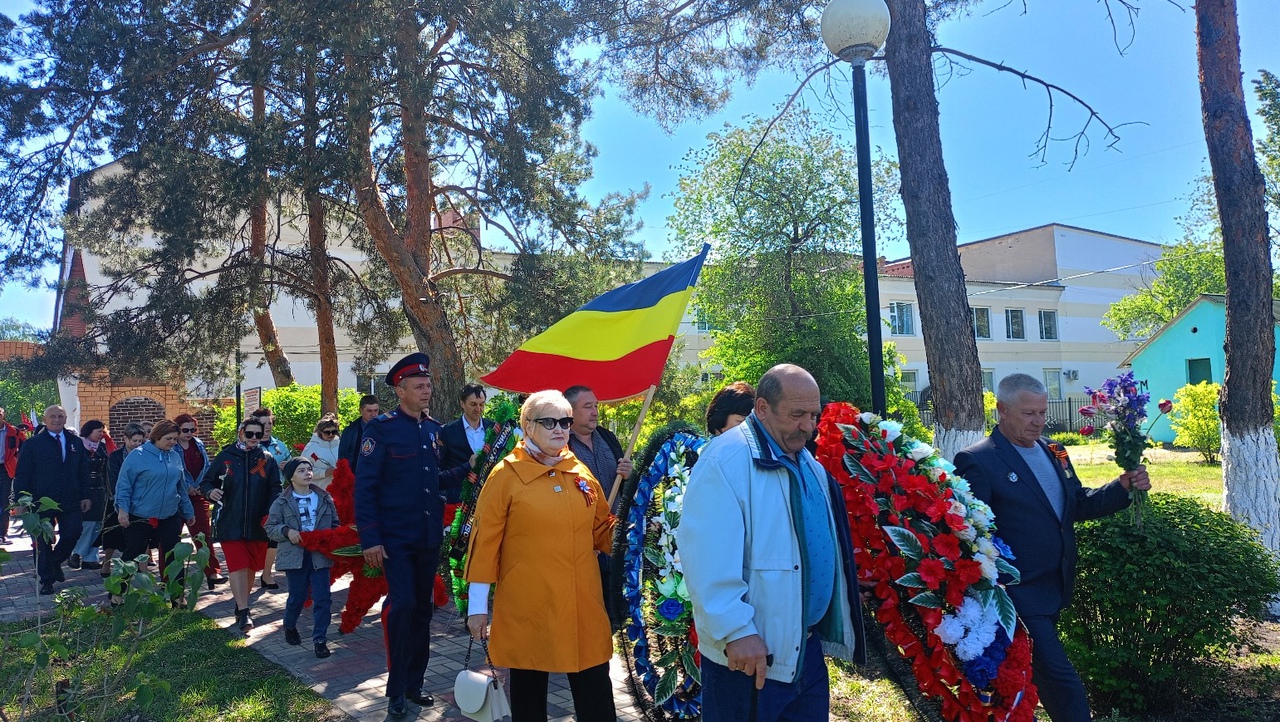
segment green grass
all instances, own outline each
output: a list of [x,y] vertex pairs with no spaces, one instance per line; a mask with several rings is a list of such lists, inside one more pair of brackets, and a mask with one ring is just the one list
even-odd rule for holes
[[[1153,461],[1146,467],[1152,480],[1153,491],[1194,497],[1214,509],[1221,510],[1223,501],[1223,485],[1221,465],[1208,465],[1197,461]],[[1098,486],[1109,482],[1119,476],[1120,470],[1113,462],[1095,464],[1074,463],[1074,467],[1082,483],[1086,486]]]
[[900,688],[884,675],[873,655],[867,668],[859,668],[845,661],[831,658],[827,659],[831,688],[831,720],[865,722],[915,722],[917,717]]
[[[169,681],[169,690],[158,690],[151,706],[140,706],[130,692],[113,704],[106,720],[126,720],[130,722],[185,722],[190,720],[238,722],[338,722],[351,719],[333,708],[328,701],[275,665],[231,637],[213,621],[196,613],[179,612],[154,636],[142,643],[132,671]],[[49,670],[36,674],[25,720],[65,720],[53,710],[53,678],[69,677],[88,666],[87,679],[100,679],[106,659],[120,659],[119,647],[101,648],[81,641],[82,653],[71,662],[55,660]],[[6,642],[0,668],[0,690],[4,691],[3,710],[8,719],[21,719],[17,685],[32,672],[34,655],[28,650],[16,650],[11,646],[22,631],[31,628],[31,621],[0,625],[0,633]],[[82,641],[107,631],[111,617],[102,615],[79,628]],[[86,684],[86,696],[99,693],[92,682]]]

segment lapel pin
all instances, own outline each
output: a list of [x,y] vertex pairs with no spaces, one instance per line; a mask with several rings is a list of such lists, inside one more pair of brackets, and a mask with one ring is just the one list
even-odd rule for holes
[[562,491],[562,487],[557,485],[553,487],[553,491],[556,492],[560,492]]
[[1018,481],[1018,475],[1014,472],[1009,472],[1008,477],[1009,481],[1015,483]]

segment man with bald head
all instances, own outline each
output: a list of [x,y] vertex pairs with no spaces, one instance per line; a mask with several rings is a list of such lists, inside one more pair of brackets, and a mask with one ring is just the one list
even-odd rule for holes
[[54,582],[66,581],[60,565],[69,558],[81,532],[81,515],[89,510],[91,503],[88,497],[89,473],[88,456],[82,441],[66,429],[67,413],[63,407],[54,404],[44,411],[44,430],[24,443],[20,449],[14,481],[15,496],[26,492],[37,502],[45,496],[57,502],[57,508],[42,512],[40,516],[56,526],[58,539],[55,547],[49,539],[37,538],[36,560],[41,595],[52,594]]
[[766,722],[823,720],[829,717],[829,683],[823,652],[852,661],[865,662],[861,611],[847,513],[839,486],[805,448],[822,411],[818,383],[800,366],[784,364],[768,370],[759,382],[754,410],[743,423],[727,431],[705,447],[686,488],[677,540],[702,655],[702,715],[705,722],[737,722],[750,719]]

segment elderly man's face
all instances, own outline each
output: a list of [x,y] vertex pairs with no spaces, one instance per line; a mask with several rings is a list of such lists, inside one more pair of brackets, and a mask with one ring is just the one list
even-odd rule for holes
[[366,423],[373,420],[375,418],[380,414],[380,406],[377,402],[372,404],[367,404],[360,407],[361,419]]
[[598,399],[592,391],[586,391],[579,394],[575,399],[572,406],[572,413],[574,421],[572,431],[577,434],[587,436],[593,433],[598,425]]
[[783,384],[781,397],[775,407],[762,397],[756,399],[755,414],[768,433],[786,454],[795,454],[802,450],[816,427],[821,410],[820,391],[813,378],[788,377]]
[[47,429],[52,433],[59,433],[63,431],[67,418],[66,410],[56,405],[47,408],[44,413],[44,422]]
[[1048,401],[1047,395],[1042,395],[1027,391],[1021,391],[1012,403],[997,402],[1000,433],[1012,443],[1027,448],[1033,447],[1042,435],[1046,425]]
[[429,407],[433,392],[433,384],[430,376],[415,376],[403,380],[395,387],[395,391],[402,407],[411,414],[419,415]]

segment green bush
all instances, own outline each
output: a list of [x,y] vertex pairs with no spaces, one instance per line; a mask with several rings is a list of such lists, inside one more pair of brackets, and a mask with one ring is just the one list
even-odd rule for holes
[[1170,424],[1175,434],[1174,445],[1196,449],[1207,463],[1215,463],[1221,448],[1221,432],[1218,408],[1220,385],[1208,382],[1203,382],[1194,385],[1190,384],[1176,390],[1173,409],[1170,415]]
[[1083,445],[1091,443],[1091,438],[1076,432],[1057,432],[1049,435],[1050,440],[1058,443],[1064,446],[1070,446]]
[[1076,525],[1079,550],[1078,577],[1074,605],[1064,612],[1059,628],[1068,652],[1090,691],[1093,709],[1117,709],[1126,713],[1169,708],[1182,697],[1203,694],[1216,682],[1217,664],[1233,647],[1248,641],[1245,620],[1264,620],[1270,599],[1280,592],[1280,565],[1249,527],[1188,497],[1153,493],[1142,529],[1135,528],[1124,514]]
[[[296,384],[287,387],[264,390],[262,405],[272,410],[275,420],[272,434],[280,439],[291,449],[310,440],[316,424],[321,416],[321,405],[320,386],[300,386]],[[218,409],[213,431],[214,440],[220,445],[228,444],[234,437],[237,424],[234,404]],[[359,417],[359,399],[363,392],[353,389],[341,389],[339,393],[339,422],[342,427]],[[243,413],[247,416],[254,409],[244,408]]]
[[995,394],[990,391],[984,391],[983,396],[985,427],[985,431],[988,435],[992,431],[998,422],[997,413],[997,400]]

